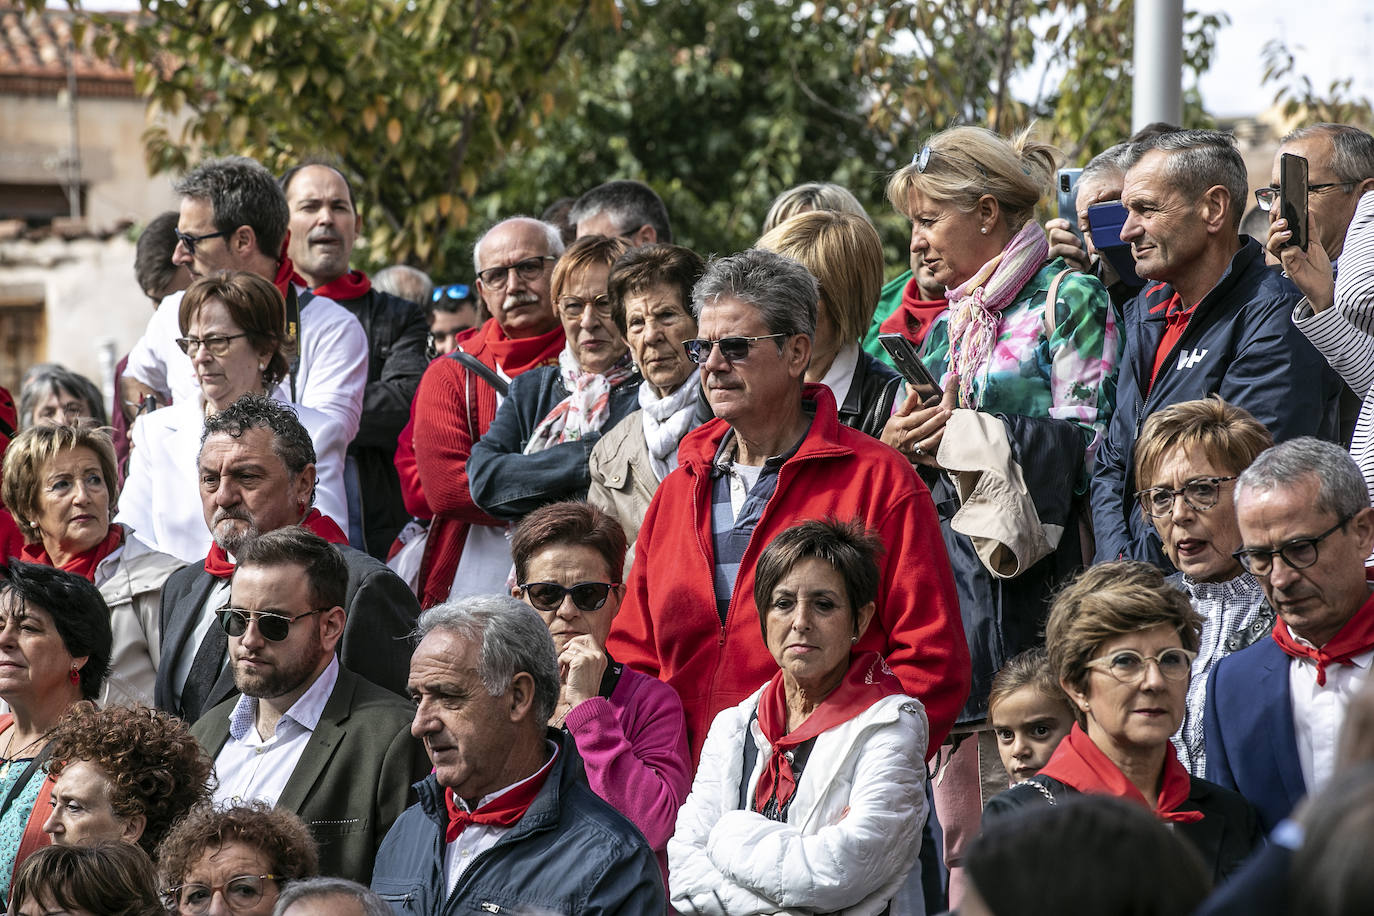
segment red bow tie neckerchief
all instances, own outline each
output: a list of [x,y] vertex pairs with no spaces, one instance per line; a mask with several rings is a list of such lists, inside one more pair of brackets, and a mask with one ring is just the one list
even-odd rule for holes
[[1107,795],[1145,806],[1161,819],[1173,823],[1192,823],[1203,820],[1204,813],[1194,810],[1179,810],[1180,806],[1187,802],[1191,793],[1191,780],[1171,744],[1166,742],[1166,751],[1161,783],[1161,790],[1155,803],[1151,805],[1125,775],[1090,738],[1080,725],[1075,724],[1068,735],[1060,743],[1040,774],[1059,781],[1084,794]]
[[458,804],[451,788],[445,790],[444,797],[449,819],[445,834],[447,842],[452,842],[458,838],[468,825],[474,823],[488,826],[511,827],[523,817],[543,786],[550,772],[555,755],[537,774],[472,811],[467,810]]
[[[329,517],[324,515],[317,509],[311,509],[310,513],[298,524],[318,535],[331,544],[340,545],[348,545],[348,539],[343,530]],[[230,560],[226,551],[217,543],[213,543],[204,561],[204,570],[215,578],[228,579],[233,575],[235,564]]]
[[[312,292],[316,295],[332,299],[338,302],[346,301],[358,298],[366,294],[371,288],[370,279],[361,271],[353,270],[330,282],[315,288]],[[301,285],[309,285],[302,282]]]
[[1370,597],[1335,636],[1318,649],[1295,640],[1282,618],[1276,620],[1271,636],[1284,653],[1293,658],[1307,658],[1316,665],[1318,688],[1326,685],[1326,667],[1333,664],[1354,665],[1353,658],[1374,648],[1374,597]]

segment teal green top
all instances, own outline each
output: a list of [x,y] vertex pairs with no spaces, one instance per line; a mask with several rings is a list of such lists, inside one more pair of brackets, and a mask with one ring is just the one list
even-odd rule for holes
[[879,301],[868,330],[861,343],[862,349],[887,365],[895,367],[891,358],[884,347],[878,341],[880,325],[900,307],[904,291],[912,276],[912,272],[908,269],[884,285],[880,293]]
[[[9,807],[0,818],[0,899],[8,899],[16,857],[27,825],[46,775],[42,767],[38,767],[32,773]],[[26,771],[29,760],[17,759],[11,762],[10,770],[0,781],[0,798],[7,796],[11,788]]]

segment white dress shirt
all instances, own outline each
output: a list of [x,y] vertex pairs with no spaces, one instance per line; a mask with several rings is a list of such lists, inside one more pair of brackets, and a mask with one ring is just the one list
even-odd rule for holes
[[[358,432],[368,369],[368,342],[361,324],[351,313],[330,298],[316,296],[300,309],[300,362],[293,400],[289,380],[284,380],[271,395],[278,400],[298,403],[331,416],[342,426],[344,442],[351,442]],[[165,298],[154,313],[144,333],[130,353],[125,374],[178,402],[195,403],[200,390],[189,358],[175,342],[181,336],[178,315],[183,292],[177,292]],[[298,297],[305,288],[295,286]]]
[[849,343],[840,348],[821,382],[829,388],[834,396],[838,408],[843,405],[853,381],[854,375],[860,355],[860,349],[857,343]]
[[316,680],[278,720],[273,736],[263,739],[254,725],[259,701],[242,694],[230,716],[229,736],[215,760],[215,768],[219,782],[213,798],[218,805],[258,800],[275,805],[297,765],[337,681],[340,663],[335,656]]
[[[446,896],[451,894],[465,871],[478,856],[492,847],[516,825],[508,827],[471,823],[452,841],[447,843],[445,851]],[[549,770],[557,759],[559,752],[558,746],[552,742],[546,742],[551,754],[549,761],[531,776],[482,797],[478,803],[478,808],[498,797],[541,776]],[[471,811],[461,798],[456,798],[456,804],[465,809]]]
[[[1311,796],[1323,787],[1334,771],[1338,741],[1348,705],[1368,675],[1374,654],[1372,650],[1354,656],[1353,665],[1331,664],[1326,665],[1326,684],[1320,688],[1317,684],[1317,669],[1314,662],[1306,658],[1290,658],[1290,691],[1297,749],[1307,793]],[[1304,640],[1293,633],[1296,642],[1311,646]]]

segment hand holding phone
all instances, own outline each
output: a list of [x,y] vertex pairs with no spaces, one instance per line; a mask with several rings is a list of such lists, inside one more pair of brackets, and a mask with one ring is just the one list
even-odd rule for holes
[[1306,252],[1308,248],[1308,159],[1293,154],[1283,153],[1280,161],[1279,214],[1286,222],[1291,235],[1283,247],[1295,246]]
[[917,390],[923,401],[933,396],[938,396],[941,390],[939,382],[923,363],[914,345],[904,335],[897,333],[885,333],[879,335],[879,341],[891,357],[898,371],[911,387]]

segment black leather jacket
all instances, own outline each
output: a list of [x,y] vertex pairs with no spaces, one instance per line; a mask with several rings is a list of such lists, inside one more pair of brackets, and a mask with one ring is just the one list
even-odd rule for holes
[[880,438],[884,425],[891,416],[894,404],[900,398],[905,396],[901,376],[893,369],[861,349],[850,387],[843,403],[838,409],[840,423],[876,438]]

